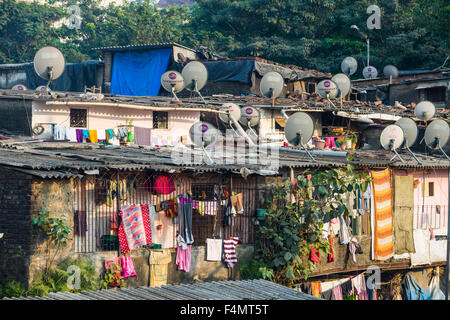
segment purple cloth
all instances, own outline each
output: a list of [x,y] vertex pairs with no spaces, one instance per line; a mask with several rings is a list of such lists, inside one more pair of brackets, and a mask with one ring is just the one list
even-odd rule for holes
[[79,142],[79,143],[83,142],[83,129],[76,129],[76,134],[77,142]]
[[147,128],[138,127],[134,127],[134,134],[135,144],[145,146],[150,146],[151,144],[151,129]]
[[342,291],[342,289],[340,285],[337,286],[333,288],[332,289],[332,299],[335,300],[343,300]]

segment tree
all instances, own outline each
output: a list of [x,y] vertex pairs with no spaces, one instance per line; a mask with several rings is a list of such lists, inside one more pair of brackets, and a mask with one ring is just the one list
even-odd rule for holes
[[[350,29],[351,24],[357,25],[371,37],[371,63],[380,69],[388,63],[392,63],[403,69],[431,68],[440,65],[448,54],[449,35],[448,28],[449,6],[442,0],[431,1],[419,0],[406,1],[396,0],[383,0],[379,1],[367,0],[323,0],[319,1],[297,0],[198,0],[192,14],[191,27],[196,35],[209,34],[208,42],[213,44],[212,49],[231,56],[259,56],[283,63],[287,63],[334,73],[339,72],[340,61],[349,54],[364,62],[366,45],[364,40]],[[382,9],[382,30],[367,30],[366,21],[368,17],[366,10],[370,4],[376,4]]]

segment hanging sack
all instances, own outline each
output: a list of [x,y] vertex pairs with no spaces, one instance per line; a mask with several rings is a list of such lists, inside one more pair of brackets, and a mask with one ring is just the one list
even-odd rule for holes
[[124,278],[135,276],[136,276],[136,274],[133,263],[132,259],[133,258],[124,256],[125,257],[121,257],[122,274]]

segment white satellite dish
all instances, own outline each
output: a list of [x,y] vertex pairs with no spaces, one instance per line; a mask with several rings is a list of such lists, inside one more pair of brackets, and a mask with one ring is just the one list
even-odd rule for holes
[[265,74],[261,80],[260,85],[260,90],[262,95],[269,98],[272,98],[272,105],[274,105],[274,100],[278,97],[279,97],[283,90],[284,84],[284,80],[282,76],[277,72],[269,72]]
[[256,139],[258,136],[256,132],[254,131],[252,127],[254,127],[258,125],[260,120],[260,115],[258,110],[252,107],[248,106],[241,108],[241,115],[239,121],[239,122],[248,127],[251,132]]
[[416,122],[410,118],[406,118],[404,117],[397,120],[395,124],[399,126],[403,130],[404,136],[404,140],[401,146],[403,148],[408,150],[418,163],[420,165],[422,164],[421,163],[417,158],[415,154],[410,150],[410,147],[416,142],[418,135],[418,128]]
[[64,71],[66,63],[63,55],[60,50],[54,47],[48,46],[42,48],[35,54],[34,59],[34,69],[38,76],[48,81],[46,87],[46,91],[49,91],[49,87],[52,81],[60,77]]
[[368,66],[363,69],[363,77],[366,79],[372,79],[377,78],[378,72],[376,68],[372,66]]
[[420,119],[420,120],[427,121],[434,117],[435,112],[435,108],[434,104],[428,101],[422,101],[416,105],[414,112],[416,117]]
[[193,143],[197,146],[201,148],[207,156],[211,163],[213,162],[209,155],[206,151],[205,148],[216,143],[218,139],[219,132],[213,125],[206,122],[200,122],[193,123],[189,131],[190,138]]
[[175,99],[171,102],[178,102],[178,104],[180,100],[178,98],[176,94],[177,93],[183,90],[184,86],[184,79],[180,73],[176,71],[167,71],[162,75],[161,80],[161,84],[163,88],[167,91],[172,93],[174,98]]
[[181,73],[184,79],[184,84],[186,89],[197,93],[201,98],[204,103],[206,103],[201,94],[200,95],[200,90],[206,85],[208,77],[208,73],[207,69],[203,63],[196,61],[191,61],[184,67]]
[[45,86],[40,86],[36,87],[35,91],[38,92],[43,92],[47,91],[47,87]]
[[285,136],[287,140],[291,145],[303,147],[312,160],[315,161],[311,154],[306,147],[306,145],[311,138],[314,132],[314,122],[312,118],[306,113],[302,112],[296,112],[287,119],[285,126]]
[[338,86],[334,81],[330,80],[326,79],[328,80],[322,80],[322,81],[318,83],[316,91],[319,96],[325,99],[333,99],[337,97],[338,95],[338,90],[339,92]]
[[390,78],[397,78],[399,74],[399,72],[397,68],[395,66],[391,65],[386,65],[383,70],[383,73],[385,77]]
[[331,79],[338,87],[339,90],[338,95],[342,98],[346,96],[350,91],[351,87],[351,82],[348,76],[342,73],[341,73],[334,75]]
[[11,90],[18,91],[23,91],[27,90],[27,87],[25,85],[21,84],[17,84],[13,86]]
[[355,58],[351,57],[347,57],[342,61],[341,66],[341,71],[348,76],[350,76],[354,74],[357,70],[358,64]]
[[450,129],[448,124],[445,120],[439,119],[431,122],[425,130],[424,139],[427,146],[432,149],[439,149],[446,157],[450,162],[450,158],[447,155],[442,148],[446,145],[449,139],[450,133]]
[[404,140],[404,133],[401,127],[395,124],[389,125],[382,131],[380,138],[380,145],[386,150],[394,151],[395,155],[391,160],[392,161],[395,157],[399,157],[402,162],[404,162],[396,150],[403,144]]

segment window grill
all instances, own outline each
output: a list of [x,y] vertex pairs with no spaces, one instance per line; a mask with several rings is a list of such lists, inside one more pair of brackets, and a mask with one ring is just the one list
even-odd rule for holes
[[162,111],[153,111],[153,128],[156,129],[168,129],[168,112]]
[[[152,182],[157,173],[142,172],[134,173],[122,172],[118,173],[106,173],[96,176],[90,176],[74,180],[74,250],[81,253],[120,250],[115,225],[120,223],[117,213],[123,205],[142,204],[154,205],[173,199],[178,195],[188,193],[195,200],[202,200],[206,195],[206,200],[214,200],[214,187],[220,186],[231,190],[229,184],[223,184],[222,175],[217,175],[207,178],[205,183],[199,183],[199,176],[194,176],[178,174],[170,175],[173,179],[175,190],[169,194],[155,194]],[[245,244],[254,244],[254,225],[256,209],[260,207],[257,200],[260,190],[256,189],[256,179],[254,183],[248,181],[240,184],[233,183],[233,192],[243,194],[244,214],[239,214],[234,217],[234,223],[231,227],[223,224],[226,207],[218,200],[217,215],[201,215],[194,210],[192,220],[192,231],[194,238],[194,246],[202,246],[206,244],[206,239],[211,237],[222,238],[237,236]],[[176,245],[176,233],[178,226],[178,220],[174,218],[173,239]]]
[[70,127],[80,127],[87,128],[87,109],[83,109],[71,108],[70,111]]

